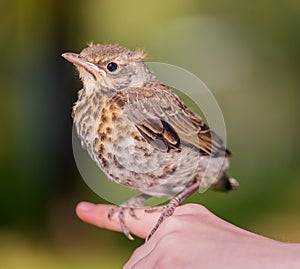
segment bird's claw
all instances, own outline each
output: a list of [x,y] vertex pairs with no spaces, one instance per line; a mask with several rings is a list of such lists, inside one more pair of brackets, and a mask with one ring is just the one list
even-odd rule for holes
[[150,240],[150,239],[153,235],[164,220],[173,214],[175,210],[178,205],[177,204],[169,203],[169,204],[162,206],[152,207],[145,209],[145,212],[151,213],[159,211],[161,212],[161,214],[156,224],[149,234],[146,239],[146,242]]
[[119,206],[115,206],[111,208],[108,212],[108,219],[111,219],[113,215],[117,212],[118,212],[118,217],[122,232],[123,232],[128,239],[133,240],[135,240],[134,239],[130,233],[130,232],[125,222],[125,214],[124,216],[125,210],[129,210],[129,215],[134,218],[137,219],[139,219],[138,218],[135,213],[134,208],[120,205]]

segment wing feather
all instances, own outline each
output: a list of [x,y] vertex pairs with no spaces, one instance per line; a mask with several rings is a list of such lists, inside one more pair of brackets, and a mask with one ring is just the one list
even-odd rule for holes
[[[222,139],[207,126],[200,117],[187,108],[175,93],[169,88],[161,84],[150,84],[140,88],[131,88],[122,90],[115,94],[112,98],[118,100],[122,99],[122,102],[118,102],[122,108],[123,112],[135,125],[137,129],[147,142],[161,149],[165,149],[169,150],[174,149],[180,150],[181,144],[190,146],[198,150],[203,154],[217,156],[221,154],[229,155],[229,151],[225,149]],[[159,144],[154,142],[159,140]]]

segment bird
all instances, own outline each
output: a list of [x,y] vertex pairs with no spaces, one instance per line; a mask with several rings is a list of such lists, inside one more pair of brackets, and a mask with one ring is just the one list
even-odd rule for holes
[[83,85],[82,89],[78,93],[78,98],[72,109],[73,121],[82,146],[88,153],[91,158],[110,180],[141,192],[141,194],[130,199],[122,204],[112,207],[108,213],[108,218],[117,213],[121,228],[127,238],[133,239],[125,222],[124,213],[126,209],[132,217],[136,217],[134,208],[144,206],[144,202],[151,197],[165,197],[171,200],[165,205],[145,208],[146,212],[160,211],[161,215],[152,230],[149,234],[147,240],[151,238],[162,222],[173,214],[175,210],[185,199],[198,190],[200,185],[226,191],[239,188],[239,182],[228,175],[229,160],[230,152],[225,146],[223,141],[201,118],[185,105],[172,88],[165,85],[158,79],[145,63],[146,53],[141,49],[131,50],[118,44],[95,44],[91,43],[78,54],[70,52],[63,53],[62,57],[73,64],[76,68]]

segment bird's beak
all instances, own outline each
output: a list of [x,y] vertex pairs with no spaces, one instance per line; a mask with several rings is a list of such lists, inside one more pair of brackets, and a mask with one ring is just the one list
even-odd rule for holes
[[79,54],[68,52],[67,53],[63,53],[61,56],[76,66],[78,66],[82,67],[88,71],[88,72],[93,74],[95,77],[95,75],[100,73],[100,75],[105,76],[106,74],[104,70],[99,68],[98,66],[90,62]]

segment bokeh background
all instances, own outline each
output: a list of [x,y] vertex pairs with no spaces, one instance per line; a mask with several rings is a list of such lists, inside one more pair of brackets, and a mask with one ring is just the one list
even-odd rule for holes
[[72,154],[72,123],[70,115],[72,103],[76,100],[76,93],[81,84],[72,66],[60,57],[61,53],[68,51],[78,52],[90,41],[122,44],[132,49],[140,47],[149,52],[148,60],[174,64],[191,71],[205,82],[213,92],[223,112],[227,127],[228,144],[233,154],[230,171],[242,184],[238,191],[224,194],[211,191],[193,195],[188,201],[202,203],[219,216],[241,227],[275,239],[291,242],[300,242],[300,176],[299,159],[300,141],[299,137],[300,59],[300,2],[296,0],[260,1],[241,1],[237,0],[221,1],[196,0],[140,1],[95,1],[12,0],[0,2],[0,48],[1,52],[0,97],[0,263],[0,268],[120,268],[136,247],[143,243],[139,238],[130,243],[122,234],[101,230],[79,221],[75,216],[74,209],[77,202],[87,200],[101,203],[105,202],[89,189],[78,172]]

